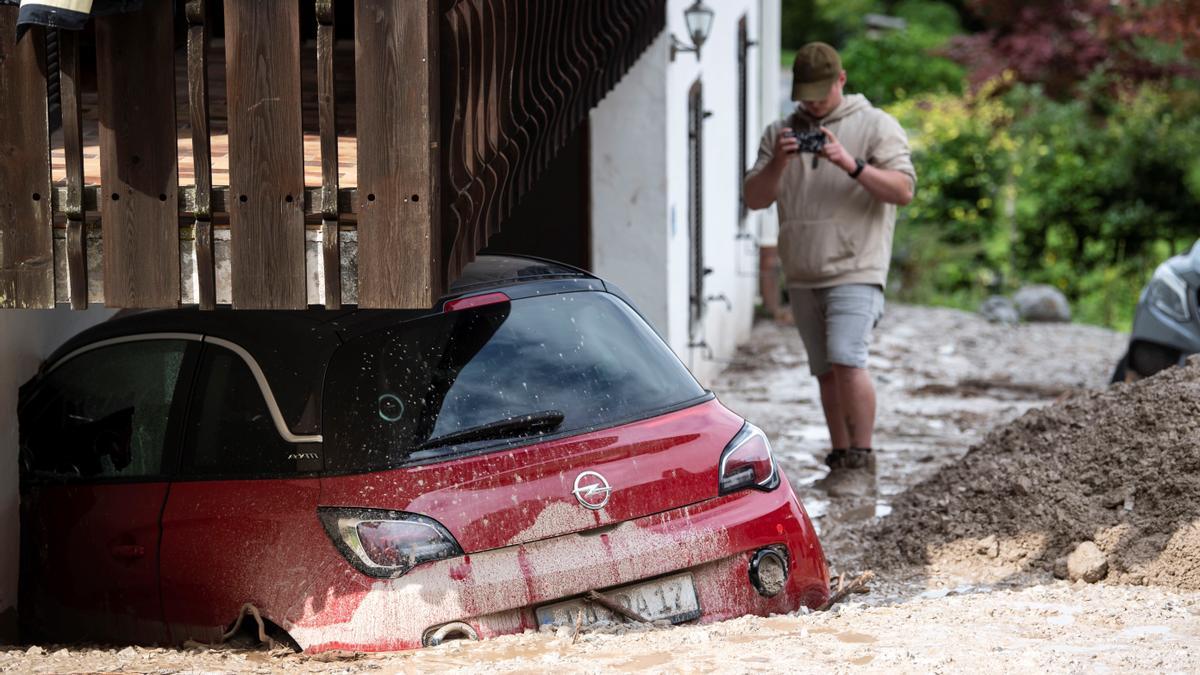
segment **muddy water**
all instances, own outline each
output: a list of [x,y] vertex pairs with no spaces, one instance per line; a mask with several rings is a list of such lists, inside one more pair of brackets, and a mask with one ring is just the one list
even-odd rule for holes
[[876,384],[878,416],[874,445],[878,454],[875,475],[860,471],[829,473],[822,460],[830,447],[816,381],[809,373],[806,355],[794,327],[770,323],[757,324],[752,341],[742,348],[713,387],[724,403],[764,429],[773,442],[776,456],[822,536],[826,552],[836,568],[842,543],[838,538],[838,526],[886,515],[893,497],[933,474],[940,467],[958,458],[990,430],[1073,389],[1103,387],[1125,346],[1127,337],[1094,327],[1074,325],[1026,325],[1010,327],[990,324],[974,315],[946,309],[891,305],[875,331],[869,366]]

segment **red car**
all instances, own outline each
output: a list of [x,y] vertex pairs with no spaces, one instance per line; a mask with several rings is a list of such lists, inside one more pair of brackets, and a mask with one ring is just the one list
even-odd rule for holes
[[649,620],[708,621],[817,606],[829,597],[826,565],[810,521],[774,462],[767,437],[704,390],[616,288],[579,270],[535,259],[486,256],[471,266],[446,299],[427,311],[170,311],[135,313],[92,328],[59,349],[21,391],[22,535],[21,615],[32,639],[151,643],[219,640],[250,603],[278,639],[305,650],[390,650],[518,632],[545,624],[611,616],[585,596],[595,589]]

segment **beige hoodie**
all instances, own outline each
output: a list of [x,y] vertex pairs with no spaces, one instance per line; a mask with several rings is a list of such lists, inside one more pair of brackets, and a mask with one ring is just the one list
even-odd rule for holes
[[[816,288],[859,283],[885,285],[890,260],[897,206],[880,202],[841,169],[822,159],[814,171],[811,154],[801,153],[790,159],[783,173],[777,205],[780,219],[779,250],[789,288]],[[761,171],[772,159],[777,136],[786,125],[797,131],[826,126],[852,156],[862,158],[876,168],[900,171],[910,176],[915,190],[916,177],[905,132],[893,117],[872,105],[863,95],[847,95],[841,104],[822,120],[815,120],[799,109],[787,119],[775,122],[764,133],[751,175]]]

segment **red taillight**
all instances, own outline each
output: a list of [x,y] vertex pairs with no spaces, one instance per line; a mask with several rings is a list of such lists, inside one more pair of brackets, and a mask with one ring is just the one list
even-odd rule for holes
[[365,509],[321,508],[319,514],[327,532],[337,547],[357,569],[371,576],[389,578],[401,576],[418,564],[463,555],[462,550],[447,529],[436,521],[421,515],[403,512]]
[[769,441],[762,430],[747,422],[736,436],[729,443],[722,454],[719,466],[719,494],[725,494],[748,488],[771,490],[779,485],[780,477],[772,455]]
[[449,312],[480,307],[498,303],[509,302],[510,298],[505,294],[501,292],[493,292],[484,294],[471,296],[460,298],[446,302],[443,308],[443,312]]

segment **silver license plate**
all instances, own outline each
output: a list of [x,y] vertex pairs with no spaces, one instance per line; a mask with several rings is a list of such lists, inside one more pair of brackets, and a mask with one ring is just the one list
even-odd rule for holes
[[[678,623],[700,618],[701,612],[692,577],[689,572],[603,592],[608,598],[633,611],[649,621],[663,620]],[[543,606],[536,609],[536,616],[540,625],[574,625],[582,610],[584,624],[595,623],[602,620],[618,622],[623,620],[608,609],[581,598]]]

